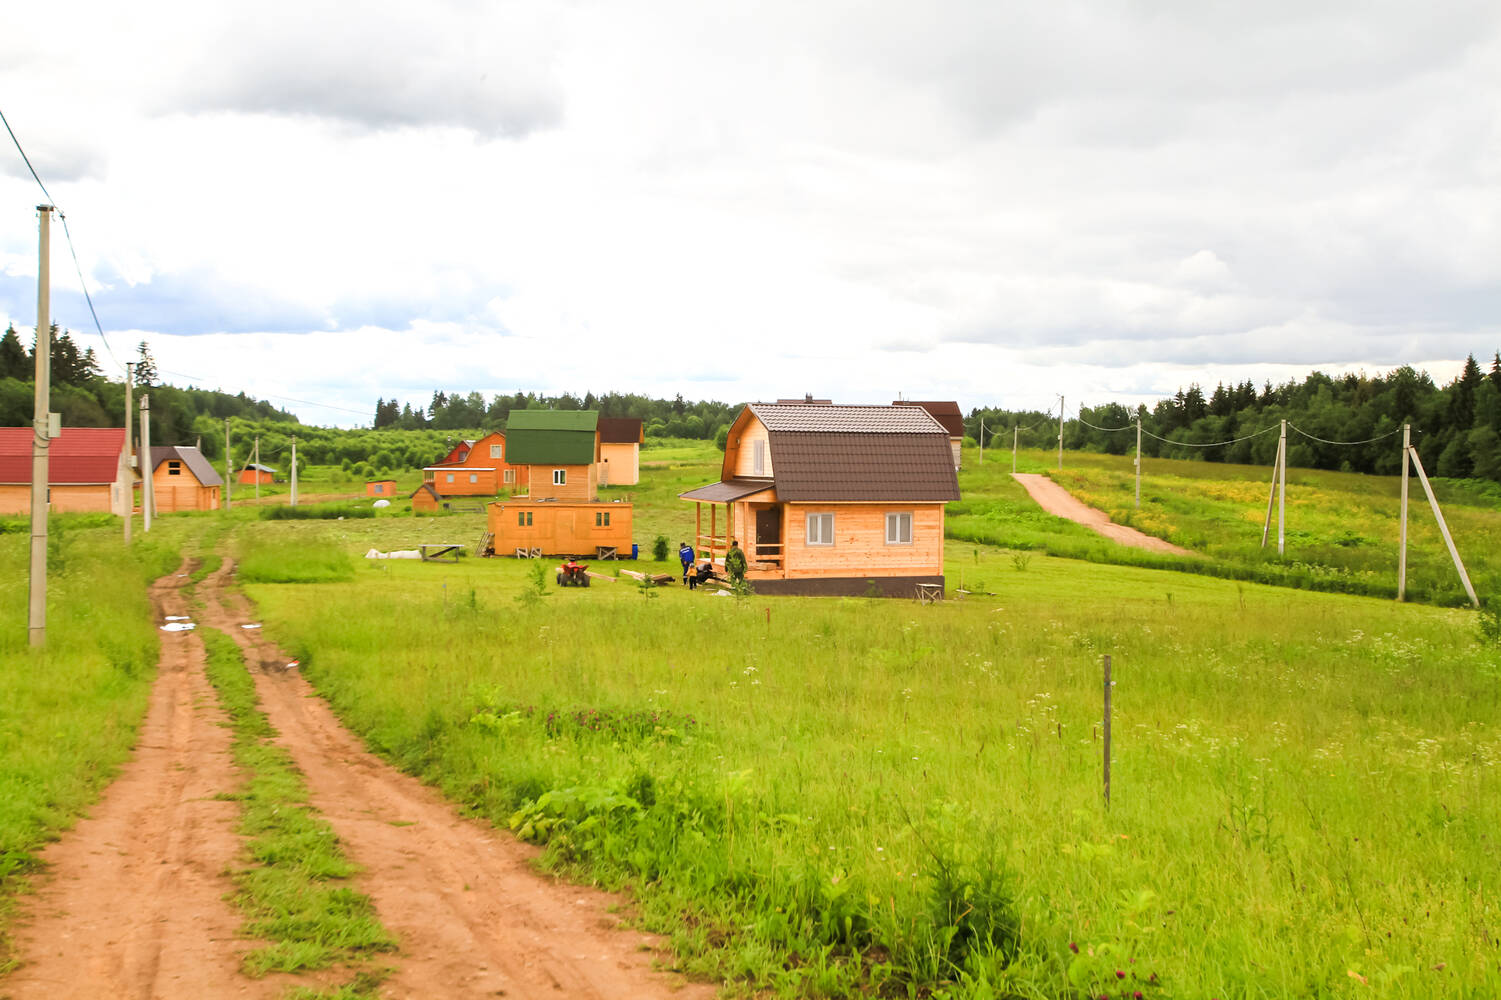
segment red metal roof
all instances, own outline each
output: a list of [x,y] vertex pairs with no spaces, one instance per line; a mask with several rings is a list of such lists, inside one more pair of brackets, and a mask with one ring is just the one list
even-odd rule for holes
[[[64,428],[61,434],[49,442],[49,480],[52,485],[114,483],[119,476],[119,459],[125,443],[124,428]],[[31,427],[0,427],[0,484],[29,484],[31,480],[33,432]]]

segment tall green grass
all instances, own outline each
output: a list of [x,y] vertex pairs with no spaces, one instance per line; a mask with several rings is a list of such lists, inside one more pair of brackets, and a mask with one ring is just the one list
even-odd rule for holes
[[62,517],[52,518],[46,646],[41,650],[31,650],[28,638],[28,539],[15,534],[0,535],[0,663],[0,972],[13,962],[5,932],[15,894],[25,888],[27,876],[39,870],[38,850],[70,825],[99,794],[129,753],[144,712],[156,664],[158,638],[147,592],[149,582],[178,566],[177,540],[166,533],[140,539],[129,553],[123,547],[116,526],[96,527],[91,520]]
[[[781,996],[1122,997],[1489,997],[1501,993],[1501,971],[1492,937],[1501,915],[1495,830],[1501,827],[1501,665],[1494,648],[1475,642],[1471,614],[1037,556],[1022,569],[987,549],[968,568],[995,597],[926,607],[891,600],[718,598],[666,588],[648,602],[624,585],[558,592],[531,607],[517,603],[525,567],[506,559],[447,568],[394,564],[339,584],[249,587],[268,623],[347,722],[377,750],[470,808],[547,846],[547,863],[581,878],[633,889],[645,924],[670,935],[690,970]],[[1113,807],[1100,802],[1100,656],[1115,657]]]

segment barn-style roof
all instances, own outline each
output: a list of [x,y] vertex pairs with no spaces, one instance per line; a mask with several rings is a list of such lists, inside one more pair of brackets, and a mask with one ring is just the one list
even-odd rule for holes
[[222,478],[197,447],[190,446],[152,446],[151,451],[151,466],[153,471],[165,461],[181,461],[193,474],[201,486],[215,486],[224,484]]
[[[49,481],[56,485],[90,485],[116,482],[120,474],[120,457],[125,445],[125,432],[123,428],[89,428],[69,427],[49,441]],[[33,432],[31,427],[0,427],[0,484],[27,484],[31,483]]]
[[507,436],[508,462],[517,465],[549,464],[568,465],[589,464],[595,461],[595,447],[598,419],[598,411],[513,410],[508,417]]
[[641,443],[644,438],[643,420],[631,418],[608,418],[602,417],[597,420],[601,443]]
[[965,432],[962,411],[956,401],[918,401],[898,400],[892,405],[920,407],[941,424],[951,437],[963,437]]

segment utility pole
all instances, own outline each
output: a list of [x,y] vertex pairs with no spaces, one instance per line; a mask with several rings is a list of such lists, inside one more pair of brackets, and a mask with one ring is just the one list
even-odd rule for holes
[[1012,474],[1015,475],[1017,470],[1017,449],[1019,434],[1019,427],[1014,425],[1013,432],[1013,451]]
[[35,368],[31,500],[31,533],[28,632],[30,646],[39,648],[45,646],[46,635],[47,562],[48,548],[49,452],[51,425],[50,400],[50,217],[54,207],[40,204],[37,208],[39,215],[39,268],[37,322],[35,342]]
[[289,505],[293,507],[297,507],[297,473],[296,450],[296,439],[294,434],[291,438],[291,462],[290,485],[290,498]]
[[1136,421],[1136,445],[1135,468],[1136,477],[1135,490],[1135,508],[1140,509],[1141,479],[1141,438],[1142,432],[1139,412]]
[[125,439],[124,463],[125,467],[123,479],[125,484],[124,523],[124,541],[127,547],[131,544],[134,501],[135,451],[133,445],[133,401],[132,397],[134,364],[127,362],[125,366],[126,371],[125,386],[125,412],[124,417]]
[[1407,541],[1409,490],[1409,474],[1411,462],[1410,424],[1404,424],[1403,432],[1402,459],[1400,533],[1397,601],[1405,600],[1405,585],[1407,554]]
[[984,434],[985,428],[982,416],[979,421],[979,457],[978,464],[983,464],[984,442]]
[[143,509],[143,530],[149,533],[154,512],[154,489],[151,462],[149,415],[149,395],[143,394],[140,403],[141,439],[140,464],[143,483],[142,505]]
[[259,438],[257,434],[254,439],[254,466],[255,496],[257,503],[259,502],[260,468]]
[[1060,394],[1060,413],[1058,437],[1058,470],[1062,471],[1063,438],[1064,430],[1064,396]]
[[233,471],[230,432],[230,420],[226,417],[225,422],[225,468],[224,507],[226,511],[231,509],[231,502]]
[[1286,436],[1287,422],[1284,418],[1281,422],[1279,442],[1279,456],[1280,472],[1278,496],[1278,552],[1280,558],[1284,554],[1285,542],[1285,504],[1287,455]]

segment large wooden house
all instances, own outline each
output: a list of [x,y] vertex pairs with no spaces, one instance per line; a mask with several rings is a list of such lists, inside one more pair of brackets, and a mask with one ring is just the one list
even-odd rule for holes
[[597,474],[597,481],[600,486],[616,486],[635,485],[639,483],[639,457],[641,445],[644,441],[643,420],[630,418],[602,418],[598,419],[599,445],[599,458]]
[[748,558],[748,579],[760,593],[914,595],[919,584],[943,586],[944,504],[960,498],[948,432],[920,406],[840,405],[804,402],[746,405],[730,428],[720,481],[679,495],[697,505],[697,546],[721,559],[731,541],[738,541]]
[[955,469],[961,468],[961,452],[965,431],[962,411],[956,401],[912,401],[898,400],[892,405],[921,407],[941,425],[949,435]]
[[[106,512],[123,515],[129,510],[133,475],[125,459],[125,430],[121,428],[93,428],[67,427],[49,441],[48,475],[48,499],[52,512]],[[33,427],[0,427],[0,515],[29,514],[31,507]]]
[[223,479],[199,449],[191,446],[152,446],[151,453],[152,494],[155,514],[219,509]]
[[513,552],[602,557],[630,550],[633,507],[628,503],[600,501],[597,496],[600,443],[597,411],[515,410],[508,417],[509,461],[526,468],[528,494],[489,504],[488,527],[494,537],[494,552],[505,555]]
[[477,440],[464,440],[457,443],[441,463],[424,468],[424,483],[411,495],[413,510],[436,510],[459,498],[489,498],[497,496],[503,490],[515,490],[526,483],[526,469],[509,460],[507,433],[492,432]]

